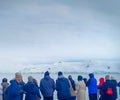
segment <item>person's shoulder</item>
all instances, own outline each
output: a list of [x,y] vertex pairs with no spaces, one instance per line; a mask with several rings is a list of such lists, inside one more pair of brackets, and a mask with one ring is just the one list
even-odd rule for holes
[[50,77],[50,80],[53,81],[54,81],[54,79]]
[[44,78],[43,78],[39,81],[42,82],[46,79]]

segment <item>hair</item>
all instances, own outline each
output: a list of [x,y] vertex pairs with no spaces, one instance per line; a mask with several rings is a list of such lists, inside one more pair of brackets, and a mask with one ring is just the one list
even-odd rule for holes
[[32,76],[28,76],[28,81],[33,82],[33,77]]
[[70,75],[69,74],[68,79],[72,79],[72,76]]
[[111,80],[115,80],[116,79],[112,76],[111,75]]
[[76,89],[75,81],[73,80],[71,75],[69,75],[68,78],[72,86],[73,90],[77,90]]
[[22,78],[22,76],[20,72],[16,72],[15,74],[15,78],[20,77]]
[[105,78],[105,80],[110,80],[110,75],[106,75]]

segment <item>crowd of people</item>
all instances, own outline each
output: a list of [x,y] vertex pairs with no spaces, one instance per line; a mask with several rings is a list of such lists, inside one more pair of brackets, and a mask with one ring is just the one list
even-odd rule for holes
[[[105,78],[103,77],[100,78],[97,86],[97,81],[93,73],[90,73],[89,75],[89,79],[85,78],[82,77],[84,76],[78,75],[77,81],[76,83],[70,74],[67,79],[60,70],[58,73],[58,77],[56,81],[56,83],[53,78],[51,78],[50,74],[47,70],[44,74],[44,77],[41,79],[39,85],[35,78],[31,76],[28,77],[28,81],[26,84],[23,80],[21,73],[17,72],[16,74],[15,72],[15,78],[9,81],[11,82],[9,84],[7,78],[3,78],[2,81],[0,91],[1,96],[2,94],[2,99],[0,100],[41,100],[41,94],[43,98],[43,100],[56,100],[54,99],[54,95],[55,89],[57,92],[57,99],[60,100],[87,100],[86,95],[86,90],[88,87],[88,94],[89,100],[117,100],[118,96],[117,89],[118,86],[120,90],[120,82],[117,82],[114,77],[110,76],[111,75],[106,75]],[[25,94],[25,99],[24,97]]]

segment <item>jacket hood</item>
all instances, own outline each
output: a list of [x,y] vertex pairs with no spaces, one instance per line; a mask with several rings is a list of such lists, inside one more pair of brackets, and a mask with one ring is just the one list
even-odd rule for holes
[[63,76],[59,76],[58,79],[61,81],[63,81],[67,79]]
[[94,76],[93,72],[92,74],[91,72],[89,75],[90,78],[93,78]]
[[44,76],[44,79],[49,80],[50,78],[50,76]]
[[16,84],[18,82],[14,79],[12,80],[10,80],[11,85],[12,84]]
[[104,82],[104,78],[102,77],[99,79],[99,83],[98,87],[103,85]]

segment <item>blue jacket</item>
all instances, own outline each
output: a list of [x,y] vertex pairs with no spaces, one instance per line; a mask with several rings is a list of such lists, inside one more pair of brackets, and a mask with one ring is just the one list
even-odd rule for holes
[[87,83],[88,89],[89,94],[97,94],[97,80],[95,79],[93,74],[88,75],[90,76],[90,78]]
[[26,93],[25,100],[37,100],[37,96],[40,97],[40,95],[39,90],[33,82],[28,82],[24,85],[23,89]]
[[71,94],[70,96],[70,87],[68,79],[63,77],[61,77],[56,80],[56,84],[57,96],[59,100],[63,99],[67,99],[70,98]]
[[26,83],[22,81],[22,82],[19,83],[20,89],[21,87],[21,93],[22,91],[21,96],[21,100],[23,100],[23,95],[24,93],[23,88],[25,84]]
[[8,86],[6,90],[7,100],[20,100],[21,96],[20,93],[21,95],[21,89],[18,82],[15,80],[11,80],[10,82],[10,86]]
[[45,76],[43,77],[45,78],[41,79],[40,84],[40,89],[43,96],[46,97],[53,96],[53,95],[55,88],[55,83],[53,79],[51,78],[49,77],[51,76]]

